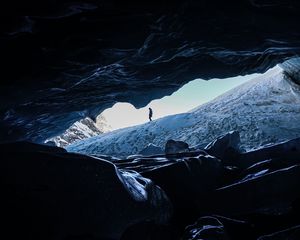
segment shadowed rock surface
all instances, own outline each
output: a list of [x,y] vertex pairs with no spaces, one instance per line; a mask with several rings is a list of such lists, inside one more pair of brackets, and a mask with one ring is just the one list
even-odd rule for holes
[[171,139],[167,141],[165,145],[165,154],[173,154],[183,152],[188,152],[189,150],[189,145],[186,143],[182,141],[176,141]]
[[224,227],[220,221],[216,218],[212,217],[202,217],[194,224],[190,226],[189,226],[185,229],[185,233],[183,237],[184,240],[207,240],[211,239],[220,240],[229,240],[229,238],[226,233]]
[[142,222],[152,222],[160,225],[168,223],[172,213],[172,206],[164,192],[150,180],[142,177],[135,172],[120,171],[112,164],[106,161],[82,155],[70,154],[58,148],[19,142],[21,143],[0,145],[1,155],[1,216],[3,229],[2,233],[11,239],[118,239],[129,226]]
[[204,1],[191,0],[187,1],[123,1],[95,0],[63,1],[46,0],[41,3],[31,0],[24,2],[13,0],[4,2],[1,7],[0,45],[2,64],[1,98],[0,119],[1,141],[24,139],[40,142],[60,134],[74,122],[86,117],[94,119],[100,112],[118,102],[129,102],[138,107],[146,105],[150,100],[170,94],[189,81],[198,78],[208,79],[216,77],[226,77],[261,72],[300,53],[299,2],[291,0],[282,1],[274,0],[236,0],[224,1],[220,0]]
[[[300,177],[300,158],[299,151],[292,151],[287,155],[283,150],[298,147],[298,139],[278,145],[254,151],[250,154],[258,161],[249,158],[243,160],[255,165],[248,167],[240,164],[238,160],[230,162],[210,156],[204,151],[168,154],[120,159],[102,156],[111,162],[82,155],[69,153],[60,148],[21,142],[1,145],[2,161],[1,168],[2,200],[1,209],[5,232],[11,236],[26,239],[47,239],[51,240],[70,239],[110,239],[114,240],[157,239],[171,240],[182,239],[209,239],[213,236],[218,239],[241,240],[255,240],[260,237],[270,239],[280,236],[297,236],[298,232],[293,227],[299,225],[300,195],[299,187]],[[228,147],[227,142],[223,141],[223,148]],[[284,229],[292,229],[285,233]],[[238,153],[241,156],[248,153]],[[269,151],[273,148],[278,151]],[[200,218],[197,224],[193,223]]]
[[228,159],[233,160],[240,150],[239,148],[240,140],[240,136],[238,131],[232,131],[220,137],[219,137],[214,141],[213,141],[207,145],[204,149],[206,152],[212,155],[222,159],[224,160]]
[[300,238],[300,226],[295,226],[295,227],[271,234],[264,236],[261,237],[257,240],[276,240],[285,239],[292,240],[296,240]]

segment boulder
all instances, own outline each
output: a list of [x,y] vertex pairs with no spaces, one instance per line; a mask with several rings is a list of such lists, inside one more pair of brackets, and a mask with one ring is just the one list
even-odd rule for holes
[[186,143],[182,141],[176,141],[171,139],[167,141],[165,147],[165,154],[173,154],[183,152],[188,152],[189,150],[189,145]]
[[163,154],[164,152],[162,148],[151,143],[147,145],[144,149],[139,152],[139,154],[146,156],[156,155],[159,154]]
[[8,234],[13,239],[43,239],[47,240],[66,239],[119,239],[123,233],[128,227],[141,222],[150,221],[157,225],[168,224],[172,211],[171,204],[163,190],[148,179],[133,171],[120,171],[110,162],[82,155],[68,153],[57,148],[41,146],[37,144],[17,143],[0,145],[1,161],[0,175],[1,179],[1,217],[3,230],[1,234]]
[[238,155],[240,150],[239,148],[240,140],[240,136],[238,131],[231,131],[224,135],[219,137],[215,140],[208,144],[204,149],[209,154],[221,159],[225,162],[226,160],[228,161],[232,161],[237,158]]

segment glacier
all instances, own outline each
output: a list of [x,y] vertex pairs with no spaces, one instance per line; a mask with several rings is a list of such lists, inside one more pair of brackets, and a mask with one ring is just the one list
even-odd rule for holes
[[300,136],[300,130],[299,126],[300,118],[300,99],[299,90],[283,70],[280,66],[276,66],[265,73],[225,93],[211,101],[196,108],[186,113],[167,116],[147,123],[127,128],[117,130],[80,141],[70,145],[66,149],[70,152],[77,152],[92,155],[102,154],[123,157],[139,153],[150,143],[154,144],[163,148],[168,139],[173,139],[187,142],[191,146],[204,146],[219,136],[233,130],[239,131],[241,138],[241,149],[248,150],[269,144],[278,143],[290,139],[296,138]]

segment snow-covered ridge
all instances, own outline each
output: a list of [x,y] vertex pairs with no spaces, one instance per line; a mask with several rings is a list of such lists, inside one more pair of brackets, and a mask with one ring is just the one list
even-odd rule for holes
[[99,135],[110,131],[110,127],[107,123],[105,118],[101,115],[100,114],[97,118],[96,124],[92,119],[88,118],[88,117],[76,122],[71,126],[62,134],[53,138],[48,139],[44,142],[48,143],[51,142],[55,144],[56,146],[61,147],[65,147],[69,145],[70,144],[75,143],[78,141]]
[[277,66],[264,74],[227,92],[211,101],[196,108],[189,112],[165,117],[151,122],[128,128],[118,130],[78,142],[67,147],[68,151],[80,152],[87,154],[104,154],[118,156],[126,156],[138,153],[146,146],[150,143],[163,147],[165,143],[168,139],[174,139],[184,141],[191,145],[202,145],[211,141],[220,135],[232,130],[236,130],[240,132],[242,142],[241,147],[249,149],[270,143],[274,143],[300,136],[300,98],[292,92],[290,82],[286,78],[281,68]]

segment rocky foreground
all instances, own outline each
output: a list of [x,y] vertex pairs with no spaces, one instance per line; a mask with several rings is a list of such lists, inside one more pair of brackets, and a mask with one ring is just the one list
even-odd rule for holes
[[231,132],[208,145],[205,149],[194,151],[181,142],[171,141],[165,150],[166,154],[151,156],[132,156],[125,160],[106,156],[99,158],[66,152],[60,148],[21,142],[0,145],[2,156],[1,175],[2,195],[1,214],[3,230],[0,235],[7,236],[11,239],[69,239],[76,240],[105,239],[138,240],[142,239],[183,240],[250,240],[257,239],[261,240],[300,239],[300,138],[248,152],[239,152],[239,133]]

